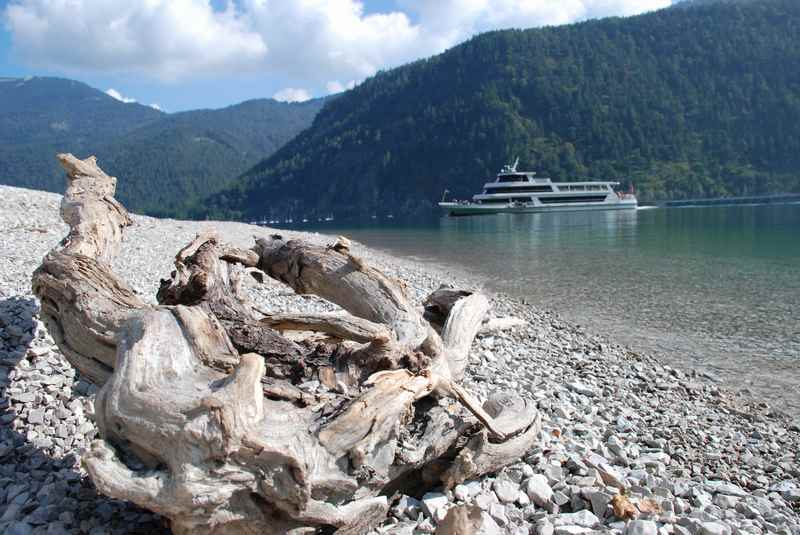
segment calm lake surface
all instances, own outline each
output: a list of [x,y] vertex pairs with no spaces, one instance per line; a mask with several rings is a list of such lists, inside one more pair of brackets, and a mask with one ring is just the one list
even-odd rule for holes
[[800,416],[800,205],[785,205],[655,209],[624,211],[500,215],[456,218],[444,217],[410,223],[379,219],[366,226],[343,226],[333,223],[311,229],[329,233],[343,233],[372,247],[441,264],[455,265],[486,278],[489,288],[524,297],[541,308],[557,311],[564,317],[640,351],[656,353],[668,364],[710,372],[735,389],[747,388],[776,407]]

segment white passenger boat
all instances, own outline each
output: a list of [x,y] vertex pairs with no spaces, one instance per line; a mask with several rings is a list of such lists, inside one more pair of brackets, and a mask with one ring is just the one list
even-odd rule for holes
[[632,191],[625,193],[613,190],[620,183],[611,181],[553,182],[548,178],[537,178],[534,172],[517,171],[518,159],[511,165],[506,165],[497,176],[494,182],[486,183],[482,193],[473,196],[471,201],[453,201],[447,202],[443,199],[438,205],[452,215],[464,215],[566,211],[603,210],[637,209],[637,200]]

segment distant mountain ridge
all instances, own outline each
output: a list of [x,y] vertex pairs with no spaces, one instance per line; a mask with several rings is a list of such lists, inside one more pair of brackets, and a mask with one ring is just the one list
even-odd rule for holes
[[627,18],[611,18],[552,28],[498,31],[482,34],[435,57],[377,74],[322,109],[311,127],[196,208],[193,215],[252,219],[280,217],[361,216],[377,213],[411,213],[433,206],[445,188],[461,199],[472,194],[503,165],[519,155],[522,166],[555,179],[619,179],[625,184],[634,183],[642,199],[733,196],[800,190],[800,3],[795,0],[765,0],[756,2],[704,3]]
[[324,99],[316,99],[300,103],[286,103],[268,99],[256,99],[224,108],[211,110],[196,110],[172,114],[140,127],[97,149],[98,156],[106,168],[126,179],[119,184],[119,197],[124,201],[129,200],[134,208],[156,215],[184,216],[188,205],[228,185],[231,181],[260,160],[272,154],[301,131],[309,126],[324,103]]
[[106,94],[78,81],[55,78],[32,77],[28,78],[0,78],[0,183],[62,192],[64,179],[55,158],[56,152],[72,152],[83,155],[111,139],[125,134],[139,127],[157,120],[166,114],[152,108],[135,103],[124,104]]
[[187,205],[226,186],[231,180],[274,151],[311,124],[326,99],[316,99],[301,103],[286,103],[268,99],[257,99],[216,110],[198,110],[169,114],[141,104],[120,102],[107,94],[78,81],[57,78],[34,77],[30,78],[0,78],[0,183],[59,192],[63,191],[63,174],[55,159],[56,152],[72,152],[82,157],[95,153],[105,171],[121,178],[117,196],[131,209],[157,215],[178,216],[184,214]]

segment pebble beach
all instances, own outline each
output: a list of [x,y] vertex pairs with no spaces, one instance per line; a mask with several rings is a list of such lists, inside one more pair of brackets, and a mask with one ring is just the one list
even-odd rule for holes
[[[535,399],[545,421],[539,443],[518,462],[497,473],[447,489],[431,489],[426,495],[396,499],[385,522],[375,532],[407,535],[446,532],[443,522],[450,508],[464,504],[480,509],[482,534],[576,535],[599,532],[638,535],[719,535],[774,533],[800,535],[800,414],[789,414],[757,398],[732,393],[713,376],[674,367],[561,319],[558,314],[506,295],[492,295],[492,314],[524,319],[522,327],[479,335],[473,345],[465,387],[482,399],[499,390]],[[170,533],[163,519],[130,503],[113,500],[98,493],[81,466],[81,453],[98,435],[92,418],[96,387],[81,378],[60,353],[38,317],[38,304],[30,289],[31,275],[47,251],[62,239],[68,230],[59,215],[60,195],[0,185],[0,534],[80,534]],[[215,228],[223,240],[243,248],[252,245],[254,236],[277,232],[321,244],[333,243],[335,236],[272,230],[239,223],[178,221],[134,215],[114,268],[146,301],[154,303],[159,280],[169,276],[175,254],[202,229]],[[442,283],[480,290],[482,281],[454,267],[424,264],[353,244],[353,253],[392,276],[404,280],[417,303]],[[335,306],[319,298],[295,295],[289,288],[268,279],[262,284],[251,283],[246,289],[257,308],[271,312],[335,310]],[[630,507],[628,514],[619,516],[615,506],[623,499]]]

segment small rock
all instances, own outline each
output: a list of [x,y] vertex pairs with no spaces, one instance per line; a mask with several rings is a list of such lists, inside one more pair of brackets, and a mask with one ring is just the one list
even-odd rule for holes
[[525,483],[525,490],[532,502],[541,507],[549,503],[553,495],[553,490],[549,485],[546,477],[540,474],[535,474]]
[[569,525],[567,526],[559,526],[555,527],[554,531],[554,535],[580,535],[593,532],[592,529],[579,526]]
[[571,502],[570,497],[565,494],[564,492],[560,491],[555,491],[552,496],[552,500],[555,504],[559,506],[563,506]]
[[504,477],[498,477],[493,483],[493,489],[501,503],[513,503],[517,498],[519,491],[519,485]]
[[453,492],[456,499],[462,501],[467,501],[470,497],[470,495],[467,486],[463,485],[464,484],[460,484],[455,487]]
[[595,394],[594,390],[586,384],[576,381],[567,384],[568,388],[574,392],[583,395],[590,397],[594,396]]
[[490,506],[489,511],[490,516],[496,521],[499,526],[506,526],[508,523],[508,519],[506,515],[506,508],[500,503],[495,503]]
[[705,485],[706,489],[713,493],[717,493],[731,496],[742,497],[747,495],[746,491],[740,487],[734,484],[723,481],[708,481]]
[[588,497],[594,514],[600,519],[604,518],[605,515],[612,498],[610,494],[598,491],[594,491],[589,493]]
[[392,509],[393,514],[398,518],[408,518],[414,520],[417,518],[422,507],[421,502],[415,498],[403,495]]
[[537,535],[554,535],[554,526],[548,519],[543,519],[537,522],[535,529]]
[[624,535],[658,535],[658,528],[655,522],[648,520],[631,520],[626,525]]
[[731,529],[727,525],[717,522],[705,522],[700,525],[699,535],[731,535]]
[[16,522],[9,526],[5,532],[6,535],[30,535],[34,529],[31,525],[24,522]]
[[437,510],[447,506],[449,501],[446,494],[439,492],[430,492],[423,495],[422,502],[423,508],[426,514],[430,517],[434,517]]
[[561,466],[557,466],[550,464],[544,465],[543,472],[547,479],[550,484],[554,484],[564,479],[564,475],[563,470]]
[[591,528],[599,524],[600,520],[591,512],[587,510],[583,510],[578,512],[561,514],[555,517],[554,524],[556,527],[561,526],[579,526],[587,528]]
[[496,495],[491,490],[486,492],[482,492],[475,497],[475,503],[481,510],[488,511],[491,505],[498,502]]
[[713,498],[713,503],[723,509],[734,509],[739,500],[739,498],[725,494],[718,494]]

